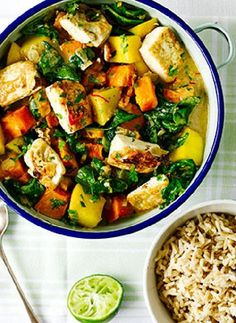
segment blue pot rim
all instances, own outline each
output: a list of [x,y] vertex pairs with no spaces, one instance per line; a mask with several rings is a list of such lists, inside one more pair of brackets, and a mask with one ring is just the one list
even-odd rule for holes
[[[143,229],[156,223],[170,214],[183,204],[193,193],[204,179],[212,164],[218,150],[223,129],[224,119],[224,106],[223,93],[218,73],[214,63],[206,47],[194,31],[180,18],[170,10],[163,6],[151,0],[136,0],[135,2],[143,4],[157,10],[178,24],[191,38],[200,50],[204,58],[210,69],[215,88],[216,95],[217,99],[218,111],[217,127],[213,144],[211,150],[205,163],[201,170],[193,182],[179,198],[165,209],[159,213],[144,221],[133,225],[129,227],[106,232],[98,232],[76,231],[72,229],[60,227],[35,217],[22,209],[13,201],[9,198],[7,194],[0,190],[0,196],[6,204],[23,217],[36,225],[53,232],[67,236],[89,239],[95,239],[110,238],[130,234]],[[28,10],[12,22],[0,35],[0,44],[15,30],[17,26],[38,12],[54,4],[62,2],[60,0],[45,0]]]

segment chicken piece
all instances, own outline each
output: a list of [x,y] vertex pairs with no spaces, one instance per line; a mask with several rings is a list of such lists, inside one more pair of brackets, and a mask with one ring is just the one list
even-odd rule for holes
[[47,188],[53,189],[57,187],[63,175],[65,174],[66,170],[64,166],[57,153],[43,140],[43,139],[39,138],[34,141],[29,149],[24,156],[24,160],[26,164],[29,168],[28,173],[32,176],[38,178],[41,184],[42,184]]
[[0,106],[4,107],[13,103],[28,96],[32,93],[34,89],[36,84],[36,80],[35,80],[37,73],[35,66],[32,62],[28,61],[21,61],[10,65],[1,70],[0,71]]
[[177,38],[175,34],[170,27],[157,27],[150,33],[146,36],[144,40],[140,49],[140,52],[145,62],[150,69],[155,73],[159,74],[160,78],[166,82],[170,82],[174,81],[176,77],[183,67],[183,61],[181,56],[184,52],[184,47]]
[[55,83],[46,88],[46,93],[52,107],[57,117],[62,128],[68,133],[72,133],[83,128],[92,123],[92,118],[91,109],[88,101],[86,95],[84,87],[78,82],[65,80]]
[[129,170],[132,165],[135,165],[136,172],[143,173],[149,173],[153,171],[160,164],[160,160],[162,156],[169,153],[159,147],[161,146],[130,137],[123,135],[117,134],[114,138],[111,143],[109,154],[107,162],[111,165],[120,168]]
[[159,175],[157,179],[157,177],[153,177],[147,182],[128,194],[127,199],[130,204],[135,208],[135,210],[139,212],[149,210],[159,206],[163,203],[162,192],[163,189],[168,186],[169,182],[168,178],[164,175]]
[[97,10],[89,8],[85,5],[80,5],[79,11],[77,11],[74,15],[68,14],[62,16],[59,20],[60,25],[64,28],[73,39],[82,43],[87,44],[91,46],[97,47],[106,41],[110,34],[112,27],[107,21],[101,12]]

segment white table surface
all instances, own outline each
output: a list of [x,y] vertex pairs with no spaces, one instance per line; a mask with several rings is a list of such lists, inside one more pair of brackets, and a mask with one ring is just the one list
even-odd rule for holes
[[[116,323],[152,323],[144,302],[142,285],[143,267],[147,252],[153,239],[168,220],[164,220],[148,228],[132,235],[105,240],[83,240],[57,235],[39,228],[12,212],[9,229],[4,240],[4,246],[10,262],[30,302],[43,323],[53,323],[76,322],[66,310],[66,296],[73,283],[84,276],[95,273],[104,273],[117,277],[125,286],[125,299],[118,314],[112,321]],[[236,73],[235,63],[223,69],[220,73],[225,96],[226,110],[226,125],[220,148],[211,170],[202,184],[181,209],[180,211],[198,202],[220,198],[235,198],[236,192],[236,157],[236,141],[236,108],[236,87],[235,83]],[[159,2],[175,12],[193,27],[202,22],[218,22],[228,30],[236,40],[236,0],[230,0],[160,0]],[[29,321],[20,299],[2,263],[0,261],[0,323],[24,323]],[[10,0],[2,1],[0,16],[0,32],[15,18],[26,10],[39,2],[38,0]],[[202,36],[211,53],[216,60],[221,61],[226,54],[226,48],[223,41],[215,35],[210,36],[204,34]]]

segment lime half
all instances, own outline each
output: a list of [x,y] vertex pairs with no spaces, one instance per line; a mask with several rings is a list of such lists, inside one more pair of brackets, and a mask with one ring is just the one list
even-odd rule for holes
[[78,320],[82,322],[103,322],[107,320],[112,317],[116,313],[120,306],[123,296],[123,287],[119,281],[108,275],[96,274],[84,278],[80,280],[73,286],[68,295],[67,304],[68,307],[73,316]]

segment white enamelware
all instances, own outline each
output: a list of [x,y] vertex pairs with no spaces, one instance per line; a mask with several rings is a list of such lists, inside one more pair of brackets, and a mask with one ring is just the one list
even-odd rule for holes
[[174,322],[171,318],[168,311],[164,305],[159,298],[158,293],[156,286],[155,263],[155,259],[158,252],[161,248],[164,243],[175,231],[178,227],[183,225],[186,221],[195,217],[200,214],[209,213],[207,212],[218,213],[222,213],[234,215],[236,216],[236,201],[230,200],[212,200],[194,206],[183,213],[176,213],[176,217],[171,220],[157,235],[154,240],[151,246],[145,262],[143,276],[143,286],[145,301],[153,321],[157,323],[172,323]]
[[[152,17],[157,17],[161,24],[171,26],[178,34],[190,53],[203,77],[209,101],[208,114],[208,126],[206,136],[206,141],[204,155],[202,164],[186,191],[176,200],[163,210],[156,208],[140,216],[128,218],[113,224],[107,225],[100,225],[92,230],[78,227],[73,227],[61,221],[55,220],[38,213],[33,209],[28,208],[18,204],[8,193],[1,183],[0,186],[0,197],[12,208],[22,216],[33,223],[49,230],[60,234],[82,238],[89,238],[96,239],[113,237],[128,234],[140,230],[153,224],[166,217],[184,203],[197,188],[205,177],[212,164],[218,149],[223,129],[224,115],[224,106],[222,89],[217,69],[209,53],[196,33],[206,29],[213,29],[224,35],[228,43],[229,53],[226,61],[222,63],[220,67],[231,62],[234,56],[234,48],[233,43],[228,34],[224,29],[216,24],[208,24],[197,29],[196,32],[170,10],[162,6],[151,0],[128,0],[127,2],[136,6],[143,8],[149,12]],[[0,34],[0,59],[11,43],[19,38],[21,28],[33,20],[44,15],[67,1],[50,0],[46,0],[30,9],[16,20]],[[95,1],[84,1],[92,4],[99,4],[105,1],[93,0]]]

